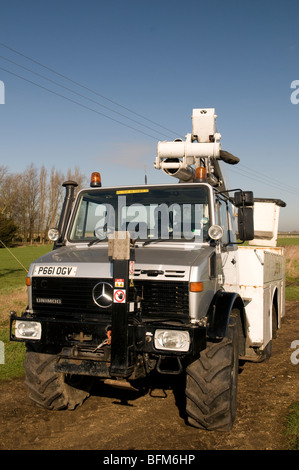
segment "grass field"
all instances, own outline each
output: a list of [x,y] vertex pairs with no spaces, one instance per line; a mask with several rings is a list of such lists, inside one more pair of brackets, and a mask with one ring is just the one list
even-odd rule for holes
[[290,300],[290,301],[299,299],[299,244],[295,245],[285,245],[286,259],[286,300]]
[[288,413],[286,417],[286,431],[285,433],[288,438],[289,442],[289,450],[299,450],[299,400],[298,402],[294,402],[290,408]]
[[0,295],[9,292],[14,289],[25,286],[25,281],[28,269],[31,262],[50,251],[52,249],[52,245],[45,245],[43,246],[27,246],[15,248],[4,249],[0,248]]
[[[23,343],[12,343],[9,339],[9,314],[12,309],[19,313],[26,307],[27,301],[27,293],[25,283],[28,269],[31,262],[50,251],[52,246],[46,245],[44,246],[35,246],[15,248],[10,248],[9,251],[5,249],[0,249],[0,339],[4,344],[4,364],[0,364],[0,380],[9,379],[24,375],[23,364],[25,351],[25,347]],[[19,259],[19,263],[15,258]]]
[[278,246],[284,246],[293,245],[298,246],[299,244],[299,236],[291,238],[293,237],[278,238]]

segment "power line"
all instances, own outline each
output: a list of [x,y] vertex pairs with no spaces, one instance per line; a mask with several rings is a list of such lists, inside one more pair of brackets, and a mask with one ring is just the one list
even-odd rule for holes
[[[84,95],[75,91],[70,88],[63,85],[62,85],[54,80],[53,80],[26,67],[19,64],[12,60],[0,55],[0,59],[1,58],[17,66],[18,67],[30,72],[31,73],[58,86],[80,97],[85,99],[106,109],[127,119],[139,125],[155,132],[157,132],[157,130],[151,127],[141,123],[129,117],[110,108]],[[170,138],[170,137],[163,134],[160,134],[165,136],[166,137]]]
[[[280,181],[274,178],[264,174],[261,174],[259,171],[259,174],[272,183],[276,183],[278,185],[285,187]],[[251,168],[241,163],[240,165],[246,169],[242,171],[249,171],[247,172],[253,173],[254,176],[256,176],[256,170],[254,170]],[[288,187],[289,189],[299,193],[298,190],[299,189],[288,184]]]
[[292,190],[290,190],[284,185],[279,185],[275,183],[271,184],[271,183],[264,180],[262,176],[255,175],[255,177],[254,177],[246,172],[245,170],[239,169],[239,171],[232,167],[231,171],[239,174],[259,183],[269,186],[281,191],[292,194],[293,195],[299,196],[299,193]]
[[0,69],[14,76],[34,85],[53,94],[62,98],[68,101],[78,105],[86,109],[104,117],[133,130],[141,133],[147,136],[153,138],[156,142],[157,138],[158,137],[156,137],[122,122],[103,113],[72,99],[65,96],[50,89],[17,74],[2,67],[0,67]]
[[[178,136],[179,134],[141,115],[95,91],[88,87],[53,69],[5,44],[0,42],[1,46],[7,49],[57,75],[84,89],[137,116],[149,122]],[[297,189],[289,185],[287,187],[277,180],[259,172],[258,176],[252,169],[241,163],[241,169],[238,165],[239,173],[248,178],[275,188],[293,194],[298,195]],[[134,127],[124,123],[107,115],[85,105],[54,91],[1,67],[0,69],[49,92],[64,99],[100,115],[126,127],[127,127],[157,140],[159,139]],[[16,63],[10,59],[0,56],[2,58],[52,83],[90,101],[135,123],[156,132],[162,133],[156,130],[107,107],[98,102],[79,93],[53,80]],[[232,170],[238,173],[238,170]],[[269,180],[268,184],[265,180]],[[245,169],[242,168],[243,165]]]
[[71,82],[76,85],[85,89],[94,94],[127,111],[161,128],[178,136],[179,134],[151,120],[140,114],[139,114],[120,104],[95,91],[88,87],[53,69],[30,57],[16,50],[1,42],[0,41],[0,45],[13,52],[40,66],[57,75]]
[[[247,171],[242,168],[239,170],[246,174],[244,175],[249,175],[248,177],[253,179],[258,177],[260,181],[264,184],[266,184],[275,188],[278,189],[288,192],[297,196],[299,196],[299,192],[298,189],[288,185],[286,185],[273,179],[273,180],[269,177],[262,174],[258,175],[257,175],[251,170],[250,169],[251,173]],[[251,174],[254,173],[254,176]]]

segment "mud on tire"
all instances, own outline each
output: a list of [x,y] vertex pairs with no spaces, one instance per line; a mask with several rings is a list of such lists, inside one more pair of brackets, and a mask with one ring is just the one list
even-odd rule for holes
[[44,408],[52,410],[58,410],[67,409],[72,410],[83,403],[84,400],[88,397],[91,386],[91,382],[89,377],[75,376],[69,376],[65,374],[56,372],[54,368],[57,359],[55,355],[36,352],[27,350],[24,363],[24,367],[26,372],[25,384],[27,385],[29,392],[29,398],[38,405]]
[[207,342],[207,348],[201,352],[200,358],[189,365],[186,370],[186,410],[189,424],[198,428],[209,430],[229,431],[232,428],[236,412],[237,383],[239,355],[238,350],[238,333],[237,329],[236,316],[232,314],[228,328],[227,337],[218,342]]

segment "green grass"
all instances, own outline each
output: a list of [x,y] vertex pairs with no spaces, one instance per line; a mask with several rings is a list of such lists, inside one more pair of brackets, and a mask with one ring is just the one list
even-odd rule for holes
[[285,434],[288,440],[288,444],[289,450],[299,450],[299,402],[297,401],[292,404],[286,417],[286,429]]
[[0,380],[5,380],[19,377],[24,375],[23,364],[25,353],[25,347],[24,343],[10,342],[9,335],[9,311],[14,310],[20,314],[26,306],[27,296],[25,284],[25,280],[27,275],[26,271],[15,258],[16,257],[24,266],[28,270],[30,264],[36,259],[50,251],[52,246],[46,245],[44,246],[31,246],[16,248],[4,249],[0,249],[0,334],[1,348],[4,343],[4,364],[0,363]]
[[293,245],[289,244],[285,245],[286,263],[286,300],[293,301],[299,299],[299,245],[297,244]]
[[30,246],[15,248],[9,248],[9,252],[6,248],[0,248],[0,296],[2,291],[8,292],[19,287],[25,286],[25,280],[27,275],[26,270],[33,261],[43,255],[51,251],[52,247],[51,245],[46,245],[42,246]]
[[23,343],[10,342],[9,337],[9,329],[0,329],[0,341],[2,341],[4,345],[4,362],[2,357],[2,361],[5,363],[0,363],[0,380],[8,380],[10,379],[24,376],[23,362],[25,357],[25,344]]
[[294,301],[299,299],[299,288],[298,279],[296,282],[293,278],[289,278],[287,275],[286,277],[286,284],[285,297],[287,301]]
[[278,246],[286,246],[290,245],[295,246],[299,245],[299,237],[287,237],[283,238],[282,236],[282,238],[278,238],[277,243]]

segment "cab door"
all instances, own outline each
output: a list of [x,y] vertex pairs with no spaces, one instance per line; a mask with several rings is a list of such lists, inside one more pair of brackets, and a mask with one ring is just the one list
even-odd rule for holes
[[224,234],[220,241],[220,257],[219,261],[221,264],[221,274],[219,277],[219,282],[226,291],[235,292],[239,292],[238,258],[238,254],[236,242],[236,222],[233,207],[229,201],[219,196],[216,200],[215,215],[216,223],[222,227]]

